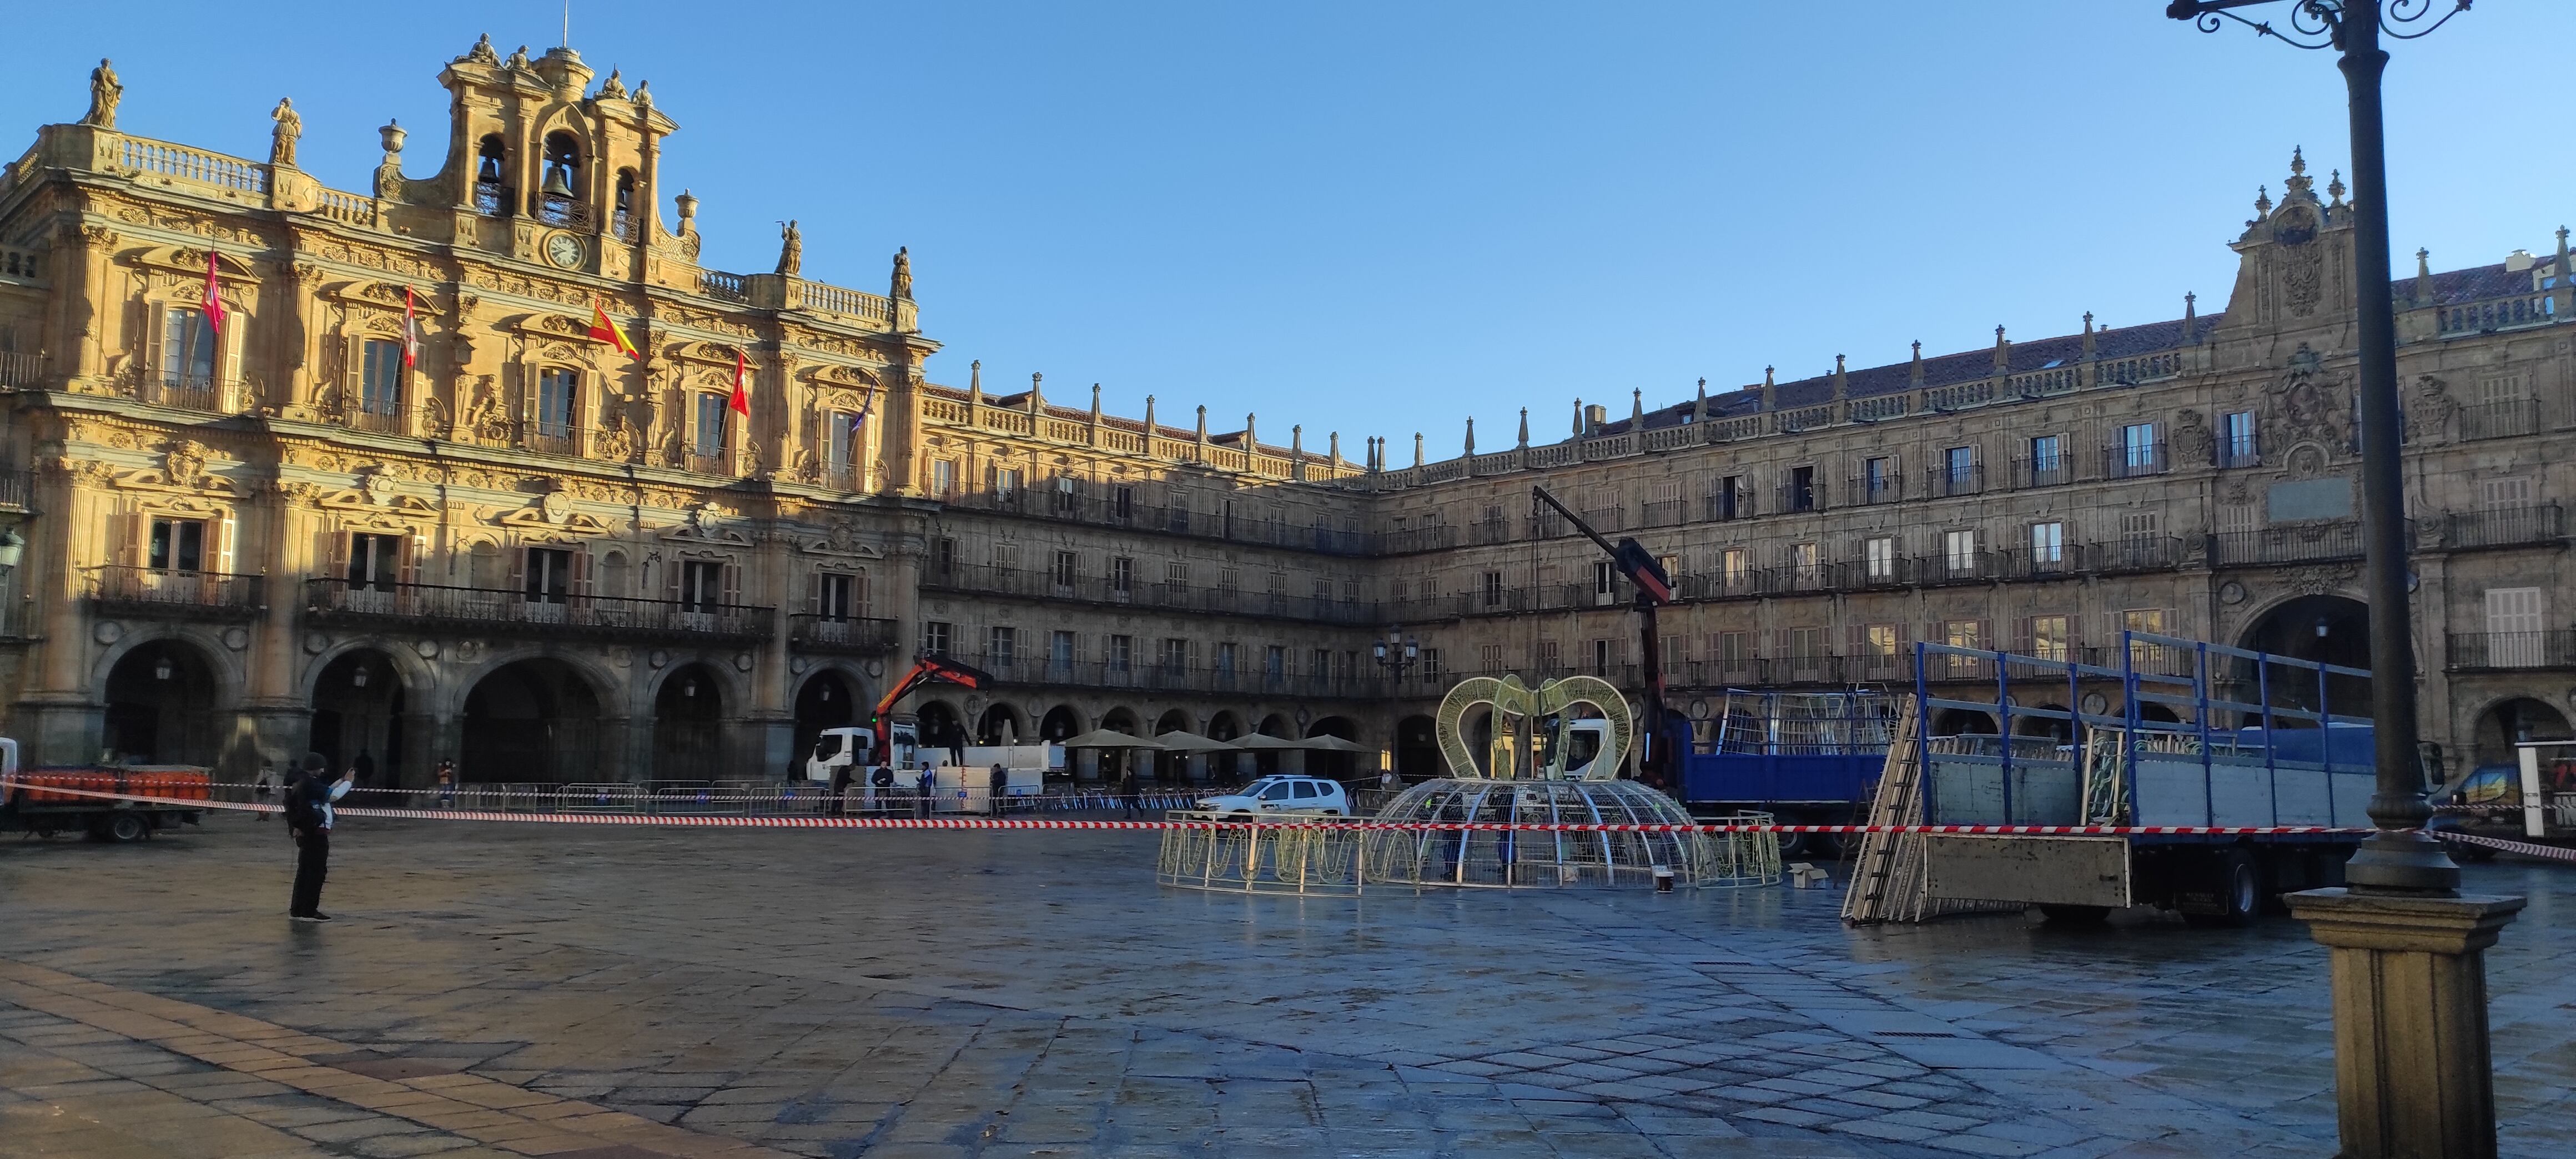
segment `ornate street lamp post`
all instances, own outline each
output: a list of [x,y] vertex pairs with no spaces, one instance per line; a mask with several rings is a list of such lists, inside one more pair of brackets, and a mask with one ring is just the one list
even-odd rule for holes
[[2292,911],[2330,951],[2340,1154],[2348,1159],[2491,1158],[2498,1148],[2482,954],[2525,903],[2521,897],[2460,896],[2458,868],[2421,828],[2431,814],[2423,793],[2404,520],[2381,80],[2388,58],[2380,40],[2421,38],[2472,6],[2465,0],[2441,10],[2437,0],[2291,0],[2286,30],[2236,12],[2285,0],[2172,0],[2166,14],[2212,33],[2234,23],[2300,48],[2337,50],[2348,87],[2352,161],[2360,429],[2376,783],[2368,812],[2377,829],[2346,866],[2349,887],[2288,894]]
[[1399,638],[1394,629],[1390,629],[1386,637],[1374,642],[1372,646],[1372,657],[1388,674],[1391,683],[1400,684],[1405,671],[1419,661],[1419,642],[1410,636]]
[[2380,39],[2413,39],[2429,34],[2472,5],[2463,0],[2436,15],[2436,0],[2386,0],[2342,0],[2291,0],[2287,29],[2239,15],[2235,10],[2269,6],[2286,0],[2172,0],[2166,14],[2213,33],[2233,23],[2302,49],[2337,49],[2349,90],[2365,561],[2377,777],[2368,813],[2378,830],[2351,859],[2345,875],[2354,889],[2444,895],[2456,893],[2460,874],[2439,843],[2420,829],[2431,813],[2424,797],[2405,532],[2381,80],[2388,58]]

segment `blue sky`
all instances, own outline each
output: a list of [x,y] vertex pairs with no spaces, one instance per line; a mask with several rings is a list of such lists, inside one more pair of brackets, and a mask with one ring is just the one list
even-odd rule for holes
[[[1653,405],[1756,380],[1773,363],[1788,377],[1902,359],[1916,337],[1933,353],[1986,346],[1999,322],[2026,339],[2074,331],[2086,309],[2113,325],[2176,317],[2186,289],[2222,306],[2235,270],[2226,243],[2301,144],[2320,177],[2347,158],[2342,84],[2330,54],[2299,52],[2236,30],[2208,36],[2162,18],[2163,0],[1630,4],[1404,3],[575,4],[571,42],[593,66],[645,80],[680,126],[663,163],[664,197],[695,191],[710,267],[761,272],[775,263],[777,219],[802,220],[807,276],[881,292],[894,247],[911,247],[936,380],[963,385],[971,358],[1004,390],[1043,370],[1053,400],[1077,403],[1100,381],[1111,409],[1134,415],[1151,392],[1168,422],[1205,403],[1219,431],[1258,411],[1265,442],[1339,429],[1351,457],[1367,433],[1453,456],[1470,413],[1485,450],[1508,445],[1521,406],[1542,442],[1563,436],[1577,395],[1624,413],[1632,388]],[[308,8],[141,3],[20,9],[0,106],[19,133],[80,115],[88,67],[112,55],[128,88],[120,126],[135,133],[264,157],[268,108],[290,94],[304,115],[303,165],[337,188],[364,189],[388,115],[411,129],[412,176],[443,151],[447,109],[434,74],[485,31],[501,49],[558,42],[558,5],[467,1],[436,6]],[[2551,244],[2574,163],[2545,126],[2576,4],[2498,0],[2395,52],[2389,111],[2395,243],[2457,267]]]

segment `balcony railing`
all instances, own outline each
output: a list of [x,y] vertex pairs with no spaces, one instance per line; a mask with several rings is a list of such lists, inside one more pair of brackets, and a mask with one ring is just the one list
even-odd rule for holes
[[2357,558],[2363,554],[2362,529],[2358,523],[2325,523],[2219,533],[2213,536],[2213,565],[2279,564]]
[[2035,459],[2015,459],[2011,465],[2014,487],[2018,489],[2062,485],[2073,482],[2074,476],[2070,459],[2063,455]]
[[2070,577],[2082,573],[2082,552],[2080,545],[2062,545],[2054,550],[2047,551],[2020,549],[1998,553],[1997,578],[2008,580],[2044,580]]
[[522,627],[543,631],[612,636],[655,636],[688,639],[726,638],[750,642],[770,637],[776,609],[754,606],[602,596],[571,592],[474,588],[419,584],[352,582],[342,578],[322,577],[306,580],[306,614],[316,619],[397,620],[423,624],[457,624],[487,631],[497,627]]
[[1757,513],[1753,492],[1747,489],[1738,491],[1731,495],[1718,492],[1707,497],[1708,521],[1723,522],[1752,517]]
[[2181,540],[2175,537],[2151,535],[2133,535],[2112,541],[2086,545],[2084,562],[2090,571],[2107,574],[2153,572],[2170,570],[2180,566],[2183,553]]
[[477,180],[474,186],[474,209],[477,214],[488,217],[500,217],[509,216],[515,192],[499,181]]
[[89,595],[103,611],[132,615],[222,619],[251,619],[265,609],[263,576],[111,565],[88,568]]
[[1842,586],[1857,589],[1902,587],[1914,584],[1920,572],[1918,560],[1912,557],[1891,556],[1873,560],[1866,559],[1838,565]]
[[32,471],[0,467],[0,508],[25,510],[30,502],[32,491]]
[[2443,547],[2455,549],[2469,549],[2558,542],[2564,537],[2562,508],[2554,504],[2449,513],[2445,517]]
[[805,613],[796,613],[789,616],[789,638],[791,646],[804,650],[874,654],[890,652],[896,643],[898,624],[895,620]]
[[172,408],[219,414],[232,414],[230,383],[219,376],[167,373],[145,373],[139,392],[139,401]]
[[2164,474],[2170,467],[2166,444],[2158,441],[2151,444],[2115,444],[2104,448],[2103,457],[2104,465],[2103,476],[2107,479],[2121,479]]
[[1401,684],[1380,672],[1311,674],[1274,673],[1159,661],[1063,661],[1014,655],[1003,657],[988,653],[972,661],[994,677],[996,684],[1121,689],[1225,695],[1269,695],[1335,699],[1381,697],[1401,693]]
[[1901,487],[1898,477],[1892,473],[1879,476],[1857,475],[1850,478],[1849,483],[1850,492],[1856,502],[1864,505],[1892,502],[1901,498]]
[[0,352],[0,387],[20,387],[37,385],[42,382],[44,375],[44,357],[36,352]]
[[1776,499],[1779,510],[1785,513],[1798,513],[1822,510],[1827,504],[1827,488],[1821,480],[1812,480],[1805,484],[1793,483],[1782,484],[1776,490]]
[[1201,587],[1173,580],[1156,583],[1107,576],[1064,576],[1053,571],[953,562],[926,568],[920,581],[925,588],[980,594],[1060,600],[1103,605],[1157,607],[1174,610],[1262,616],[1342,624],[1375,622],[1381,606],[1370,602],[1245,592],[1227,587]]
[[1978,494],[1984,490],[1983,463],[1932,467],[1927,470],[1928,493],[1935,498]]
[[2213,453],[2214,466],[2223,469],[2261,467],[2263,461],[2256,443],[2250,439],[2235,440],[2221,439],[2216,443]]
[[1658,527],[1678,524],[1684,521],[1684,502],[1678,499],[1648,501],[1642,505],[1642,527]]
[[583,457],[588,442],[586,429],[562,423],[540,421],[526,424],[524,440],[527,449],[539,453],[568,457]]
[[1985,582],[2001,577],[1993,552],[1971,551],[1923,556],[1916,560],[1916,570],[1923,583],[1932,585]]
[[2559,629],[2537,631],[2449,633],[2446,667],[2455,670],[2502,670],[2576,667],[2576,630]]
[[2534,434],[2541,428],[2540,405],[2537,399],[2513,399],[2470,404],[2461,408],[2458,414],[2460,437],[2464,440],[2483,440]]

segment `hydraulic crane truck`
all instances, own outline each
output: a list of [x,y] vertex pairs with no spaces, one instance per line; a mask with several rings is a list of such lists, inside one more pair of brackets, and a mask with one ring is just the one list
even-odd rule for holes
[[941,656],[924,656],[877,701],[867,726],[825,729],[818,739],[816,749],[805,765],[808,781],[837,781],[837,771],[847,769],[854,778],[881,760],[890,765],[909,764],[919,740],[910,719],[896,720],[893,709],[905,695],[932,684],[953,684],[972,690],[988,686],[993,677],[977,668]]
[[1655,556],[1632,536],[1613,544],[1541,486],[1532,486],[1533,496],[1562,515],[1570,524],[1610,556],[1614,566],[1630,583],[1635,593],[1633,607],[1639,613],[1646,680],[1642,695],[1641,732],[1645,739],[1639,758],[1639,780],[1678,798],[1682,791],[1680,772],[1690,744],[1687,719],[1666,709],[1664,668],[1660,653],[1657,608],[1672,601],[1672,580]]

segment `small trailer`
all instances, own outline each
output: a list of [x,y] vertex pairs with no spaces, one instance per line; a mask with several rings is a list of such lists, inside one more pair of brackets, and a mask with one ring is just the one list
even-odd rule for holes
[[[18,745],[14,739],[0,738],[0,822],[47,839],[64,832],[81,832],[96,840],[127,842],[145,839],[157,832],[199,822],[205,809],[176,802],[210,800],[212,782],[208,770],[193,766],[111,766],[20,771]],[[130,794],[164,799],[150,802],[126,801],[99,794]]]
[[1855,921],[1917,918],[1950,910],[2037,907],[2052,920],[2095,921],[2111,910],[2144,904],[2179,912],[2196,924],[2238,925],[2277,908],[2283,892],[2341,884],[2343,866],[2371,824],[2365,812],[2376,782],[2370,721],[2333,712],[2327,676],[2369,679],[2366,671],[2178,638],[2124,631],[2113,665],[1930,644],[1915,647],[1915,693],[1872,807],[1875,824],[2078,826],[2270,830],[2245,833],[2132,833],[2113,835],[1869,835],[1845,912]]

